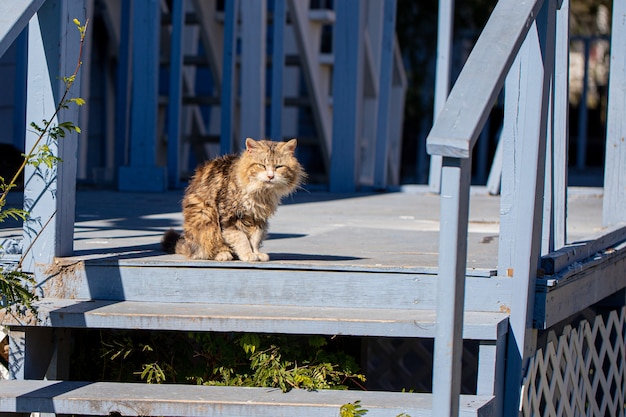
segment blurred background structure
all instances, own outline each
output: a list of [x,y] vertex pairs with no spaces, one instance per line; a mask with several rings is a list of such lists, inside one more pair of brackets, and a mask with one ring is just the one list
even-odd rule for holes
[[[375,1],[338,9],[333,0],[241,2],[237,11],[224,1],[154,1],[137,3],[123,0],[89,0],[86,13],[91,20],[81,95],[87,100],[79,123],[84,132],[79,145],[78,179],[80,185],[126,189],[148,189],[137,180],[140,172],[151,177],[153,190],[181,187],[199,162],[225,152],[235,152],[246,136],[280,139],[296,137],[300,140],[298,154],[310,176],[309,185],[339,189],[388,188],[403,184],[428,184],[430,164],[424,141],[433,123],[437,66],[438,3],[401,0],[391,6]],[[569,153],[570,185],[602,185],[604,153],[611,4],[608,0],[573,0],[571,6],[570,99]],[[0,100],[0,121],[5,131],[0,137],[2,167],[9,167],[22,150],[25,116],[18,111],[25,99],[26,40],[24,33],[0,59],[0,74],[9,88]],[[447,68],[452,86],[496,2],[492,0],[456,0],[453,4]],[[502,122],[503,101],[498,101],[474,151],[473,184],[485,184],[491,171]],[[357,37],[333,40],[334,34],[349,34],[351,29]],[[357,10],[360,19],[340,19],[341,13],[353,14]],[[332,45],[347,45],[339,56]],[[333,76],[338,70],[345,76],[336,78],[333,86]],[[353,25],[348,31],[336,25]]]

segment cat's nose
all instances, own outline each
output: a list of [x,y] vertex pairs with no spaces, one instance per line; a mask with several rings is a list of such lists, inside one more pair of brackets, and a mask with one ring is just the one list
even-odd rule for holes
[[274,172],[272,171],[268,171],[266,174],[268,179],[271,180],[274,178]]

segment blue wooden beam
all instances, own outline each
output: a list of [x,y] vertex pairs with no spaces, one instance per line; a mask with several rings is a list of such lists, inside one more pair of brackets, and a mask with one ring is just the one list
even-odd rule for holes
[[471,172],[471,158],[463,159],[443,157],[442,162],[441,180],[440,233],[437,287],[437,320],[433,361],[436,365],[433,370],[433,416],[459,416],[459,398],[461,390],[461,377],[463,342],[463,318],[465,294],[465,282],[467,258],[467,240],[469,216],[469,199]]
[[130,29],[133,10],[131,0],[122,0],[121,6],[120,27],[120,37],[118,49],[118,59],[116,71],[115,96],[115,167],[122,167],[128,163],[128,145],[130,94],[130,78],[131,72],[130,59],[131,43],[132,35]]
[[[567,198],[568,176],[569,110],[569,56],[570,34],[570,0],[563,0],[556,16],[556,42],[553,105],[553,119],[551,135],[551,145],[549,149],[552,173],[551,178],[551,199],[552,209],[550,215],[552,220],[551,235],[551,251],[560,249],[567,244]],[[544,244],[544,254],[546,248]]]
[[168,183],[171,188],[180,188],[179,159],[179,154],[181,134],[182,92],[183,46],[184,6],[184,0],[174,0],[172,3],[172,30],[171,37],[169,93],[168,112],[168,133],[167,150],[168,172]]
[[[24,207],[30,214],[24,225],[24,250],[31,248],[24,256],[23,271],[36,272],[36,279],[42,279],[43,271],[52,263],[55,256],[70,256],[73,252],[73,241],[76,171],[77,163],[76,157],[78,134],[72,132],[59,140],[44,136],[40,145],[48,145],[54,155],[61,158],[63,162],[49,168],[44,163],[37,166],[27,165],[25,172]],[[60,102],[65,89],[63,78],[72,74],[77,64],[80,45],[80,33],[72,21],[75,17],[84,22],[84,1],[63,0],[46,2],[28,24],[28,74],[26,124],[33,122],[43,126],[42,120],[49,120],[54,125],[66,121],[77,122],[80,109],[72,104],[53,119],[55,108]],[[27,152],[35,146],[39,135],[28,125],[25,143]],[[80,71],[70,91],[70,97],[77,97],[80,91]]]
[[0,57],[4,54],[26,27],[31,18],[43,4],[45,0],[22,0],[20,1],[8,1],[0,2]]
[[223,63],[221,94],[221,121],[220,150],[222,154],[227,154],[233,152],[234,120],[234,106],[236,98],[236,87],[235,83],[236,79],[236,58],[237,32],[236,32],[239,0],[231,0],[225,2],[224,30]]
[[13,124],[13,144],[17,149],[24,150],[24,143],[26,124],[26,96],[27,76],[28,54],[28,27],[18,37],[15,41],[16,53],[15,82],[14,101]]
[[613,20],[611,34],[611,55],[607,120],[606,159],[603,208],[603,222],[605,226],[615,225],[626,220],[626,175],[626,144],[624,140],[626,136],[626,85],[626,2],[617,0],[613,4]]
[[158,0],[146,0],[133,3],[133,35],[132,68],[133,80],[132,85],[129,165],[120,167],[118,187],[121,191],[146,191],[157,192],[164,191],[167,187],[166,169],[156,164],[158,140],[157,121],[160,23],[160,4]]
[[[439,0],[438,19],[437,42],[436,70],[433,114],[433,119],[436,120],[444,105],[450,91],[452,57],[453,25],[455,0]],[[429,188],[431,192],[439,193],[441,185],[441,180],[442,158],[440,155],[431,155],[429,173]]]
[[241,0],[241,6],[241,91],[245,92],[244,97],[240,102],[240,123],[241,135],[239,139],[239,149],[243,149],[245,145],[245,137],[251,137],[260,138],[265,136],[265,119],[266,97],[265,93],[266,67],[266,19],[267,11],[265,0]]
[[363,66],[362,62],[363,46],[362,40],[363,32],[363,4],[358,0],[343,0],[335,3],[336,21],[333,31],[333,52],[335,59],[333,79],[333,115],[332,146],[330,172],[330,192],[354,192],[357,188],[357,160],[359,156],[358,149],[361,135],[362,93]]
[[377,115],[376,146],[374,182],[374,186],[379,189],[384,189],[387,185],[387,179],[389,152],[389,132],[391,100],[391,94],[393,74],[393,53],[395,34],[396,4],[396,0],[384,0],[383,22],[379,76],[379,91]]
[[270,136],[273,140],[282,140],[282,121],[283,99],[283,86],[282,82],[283,78],[284,60],[284,33],[286,18],[286,0],[274,0],[273,38],[272,67],[271,113]]
[[[512,229],[515,237],[514,257],[511,270],[514,287],[518,289],[517,296],[512,299],[507,352],[506,382],[504,396],[504,415],[517,415],[522,379],[525,374],[529,357],[533,354],[536,348],[536,331],[533,324],[537,273],[541,252],[545,185],[546,151],[549,127],[551,123],[550,102],[554,77],[556,34],[556,0],[546,0],[528,34],[520,51],[520,65],[521,75],[524,82],[521,86],[527,93],[518,105],[525,108],[523,112],[524,119],[519,121],[515,152],[520,154],[523,170],[517,173],[515,194],[513,204],[518,210],[517,217]],[[511,91],[514,95],[521,92]]]

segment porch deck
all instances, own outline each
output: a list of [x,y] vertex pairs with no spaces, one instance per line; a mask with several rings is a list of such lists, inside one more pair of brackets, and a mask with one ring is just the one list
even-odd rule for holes
[[[270,262],[253,264],[257,267],[270,269],[283,267],[303,269],[392,271],[432,274],[437,273],[439,224],[439,196],[428,192],[425,186],[409,186],[400,192],[379,194],[337,194],[301,191],[285,201],[270,222],[269,235],[262,248],[270,255]],[[180,207],[183,191],[179,190],[157,194],[120,192],[100,190],[83,190],[77,192],[74,257],[66,260],[132,260],[136,262],[180,263],[210,265],[223,263],[189,260],[177,255],[169,255],[160,250],[159,241],[163,232],[172,227],[180,230],[182,223]],[[468,276],[487,276],[495,274],[497,259],[500,201],[499,197],[488,195],[483,187],[475,187],[471,195],[468,247]],[[568,244],[601,232],[602,190],[597,188],[570,188],[568,210]],[[0,239],[21,236],[21,230],[15,222],[0,223]],[[13,194],[10,204],[21,205],[19,192]],[[230,262],[227,266],[235,268],[244,266],[244,262]]]

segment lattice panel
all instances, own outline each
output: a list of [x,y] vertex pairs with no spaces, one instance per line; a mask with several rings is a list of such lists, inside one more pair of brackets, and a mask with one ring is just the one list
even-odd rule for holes
[[550,335],[546,348],[537,351],[536,355],[531,359],[527,375],[524,381],[521,402],[521,414],[525,417],[544,417],[597,416],[625,417],[626,375],[626,308],[611,312],[606,319],[602,316],[597,316],[593,324],[586,320],[581,322],[576,330],[567,325],[561,336]]

